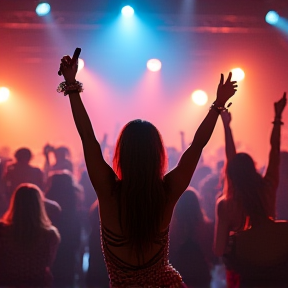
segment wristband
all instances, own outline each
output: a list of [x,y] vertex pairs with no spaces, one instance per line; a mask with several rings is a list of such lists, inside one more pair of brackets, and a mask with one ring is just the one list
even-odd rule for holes
[[67,84],[65,81],[60,83],[58,87],[57,86],[57,91],[58,93],[62,93],[63,92],[65,97],[68,93],[77,92],[83,92],[83,84],[80,82],[75,80],[75,82],[71,84]]

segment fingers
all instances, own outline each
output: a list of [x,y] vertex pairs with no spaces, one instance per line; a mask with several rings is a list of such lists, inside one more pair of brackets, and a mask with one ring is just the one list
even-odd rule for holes
[[[237,84],[237,81],[231,81],[232,76],[232,72],[229,72],[228,76],[225,82],[225,84],[231,83],[235,88],[239,86],[235,85]],[[224,76],[221,72],[221,76],[219,85],[224,85]]]
[[61,76],[63,69],[68,68],[71,64],[71,60],[72,60],[70,56],[68,55],[64,55],[61,60],[60,67],[59,72],[58,70],[58,75]]
[[286,103],[287,99],[286,96],[286,92],[284,92],[283,97],[278,101],[275,103],[281,103],[282,102]]
[[61,60],[61,64],[66,65],[70,65],[72,59],[71,58],[69,55],[67,55],[63,56],[63,58]]
[[224,83],[224,76],[221,72],[220,82],[219,85],[223,85]]
[[[228,78],[227,79],[225,83],[226,85],[226,83],[230,83],[231,81],[232,76],[232,72],[229,72]],[[235,82],[234,80],[233,82]]]
[[71,63],[71,65],[75,65],[73,64],[76,63],[78,59],[81,52],[81,48],[76,48],[73,55]]

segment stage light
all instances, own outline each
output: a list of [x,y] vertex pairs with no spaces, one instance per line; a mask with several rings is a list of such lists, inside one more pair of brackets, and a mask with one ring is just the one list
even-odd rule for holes
[[78,61],[78,71],[79,71],[83,69],[85,64],[83,59],[79,58]]
[[47,3],[39,3],[36,8],[36,12],[38,16],[43,16],[47,15],[50,11],[51,8],[49,4]]
[[150,71],[155,72],[159,71],[161,69],[162,65],[160,60],[156,59],[150,59],[147,63],[147,67]]
[[8,88],[4,87],[1,87],[0,90],[0,102],[4,102],[8,100],[10,92]]
[[235,81],[241,81],[245,78],[245,74],[243,70],[240,68],[235,68],[231,70],[232,74],[232,80]]
[[134,10],[131,6],[127,5],[128,6],[124,6],[121,11],[122,15],[126,17],[129,17],[133,16],[134,12]]
[[278,22],[279,18],[279,14],[277,12],[273,11],[269,11],[266,15],[265,19],[267,23],[272,24],[270,25],[274,25]]
[[193,92],[191,96],[193,102],[197,105],[202,106],[206,104],[208,99],[208,98],[207,94],[203,91],[201,90],[197,90]]

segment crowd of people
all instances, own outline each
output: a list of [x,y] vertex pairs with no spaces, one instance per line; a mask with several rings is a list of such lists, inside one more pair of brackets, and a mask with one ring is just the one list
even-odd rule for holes
[[[263,175],[258,171],[251,156],[236,150],[230,125],[232,118],[225,104],[237,91],[237,82],[231,80],[232,72],[225,80],[222,74],[217,89],[216,97],[187,149],[183,143],[183,153],[175,153],[174,149],[165,149],[160,133],[152,123],[139,119],[133,120],[125,125],[119,135],[115,148],[113,162],[108,164],[103,155],[106,138],[100,143],[95,136],[90,120],[79,94],[83,90],[82,83],[76,81],[77,61],[65,55],[61,60],[60,70],[65,80],[58,90],[69,96],[73,118],[83,146],[86,168],[79,179],[75,178],[74,167],[68,147],[54,147],[47,145],[43,148],[44,169],[31,166],[32,151],[27,148],[19,148],[14,155],[15,161],[11,164],[2,161],[0,168],[0,287],[76,287],[77,283],[87,287],[109,287],[114,288],[143,287],[213,287],[213,269],[218,265],[225,265],[226,272],[224,281],[228,287],[288,287],[288,245],[287,188],[287,153],[280,150],[282,114],[286,105],[286,92],[274,105],[275,116],[270,141],[269,163]],[[220,159],[215,168],[204,164],[201,152],[209,141],[219,116],[224,126],[226,159]],[[89,267],[83,270],[83,257],[89,251]],[[185,136],[181,133],[182,142]]]

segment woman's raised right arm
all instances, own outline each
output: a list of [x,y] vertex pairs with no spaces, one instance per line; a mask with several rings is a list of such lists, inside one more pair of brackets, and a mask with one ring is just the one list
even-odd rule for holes
[[186,150],[183,154],[177,166],[165,176],[165,181],[170,189],[171,193],[171,200],[175,203],[188,186],[202,152],[202,150],[205,146],[209,140],[211,136],[220,113],[224,108],[226,101],[235,94],[237,85],[236,86],[236,81],[231,81],[232,73],[230,72],[228,77],[224,84],[224,77],[222,73],[220,81],[217,91],[217,96],[216,100],[211,107],[209,112],[200,125],[196,132],[193,140],[190,146]]
[[[99,198],[101,198],[102,191],[106,191],[111,188],[115,180],[115,174],[111,167],[107,164],[103,157],[100,145],[95,136],[92,125],[86,110],[81,99],[78,89],[68,91],[73,117],[76,127],[81,139],[82,143],[87,170],[91,181],[96,191]],[[68,86],[76,82],[75,78],[77,71],[77,64],[75,63],[71,65],[71,58],[68,56],[64,56],[61,61],[60,69],[66,81]]]

